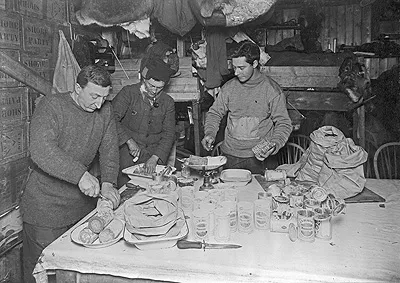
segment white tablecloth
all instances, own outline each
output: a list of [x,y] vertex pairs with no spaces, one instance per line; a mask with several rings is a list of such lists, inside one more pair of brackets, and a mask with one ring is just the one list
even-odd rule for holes
[[[79,272],[111,275],[129,278],[142,278],[181,282],[303,282],[307,281],[338,282],[400,282],[400,180],[377,180],[369,179],[365,186],[387,199],[383,208],[377,203],[365,203],[347,204],[346,213],[332,219],[333,233],[332,240],[326,241],[317,239],[312,243],[299,241],[291,242],[287,234],[256,230],[251,234],[234,233],[229,242],[243,245],[241,249],[223,250],[180,250],[176,247],[160,250],[140,250],[122,240],[112,246],[101,249],[91,249],[80,246],[70,241],[70,230],[45,249],[35,270],[38,280],[46,280],[46,272],[59,269]],[[241,190],[241,198],[253,199],[262,188],[253,177],[253,181]]]

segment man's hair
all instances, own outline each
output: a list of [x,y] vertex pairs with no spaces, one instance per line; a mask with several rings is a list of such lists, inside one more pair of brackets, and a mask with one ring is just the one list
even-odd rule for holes
[[232,58],[244,57],[246,58],[246,62],[250,64],[253,64],[254,60],[260,61],[260,50],[258,46],[254,43],[248,40],[244,40],[246,41],[239,42],[239,45],[235,50],[232,55]]
[[111,78],[109,72],[104,68],[100,66],[96,65],[88,65],[84,67],[83,67],[77,77],[77,83],[83,88],[89,83],[87,82],[91,82],[94,84],[104,87],[110,86],[111,84]]

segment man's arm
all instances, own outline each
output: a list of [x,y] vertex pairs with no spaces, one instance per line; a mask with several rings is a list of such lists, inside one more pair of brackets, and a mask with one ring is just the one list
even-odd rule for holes
[[163,164],[168,160],[169,155],[175,139],[175,105],[172,99],[168,101],[168,105],[163,122],[163,127],[161,139],[156,149],[153,154],[159,157]]
[[279,150],[279,149],[283,147],[287,141],[293,129],[291,120],[288,114],[286,103],[286,98],[284,94],[280,88],[278,90],[278,95],[273,98],[271,102],[271,118],[274,124],[273,130],[272,137],[270,141],[276,144],[275,150],[271,154],[276,154]]
[[204,128],[205,136],[209,136],[211,137],[215,140],[216,135],[219,129],[219,126],[222,119],[228,111],[228,102],[227,97],[226,90],[223,86],[222,88],[216,99],[213,104],[210,108],[206,115],[206,119]]
[[113,110],[116,123],[117,134],[118,138],[118,145],[121,145],[127,142],[131,138],[132,138],[129,134],[128,128],[124,126],[121,122],[127,113],[128,110],[131,103],[132,97],[129,86],[125,86],[127,87],[122,88],[120,92],[116,95],[112,101]]
[[62,109],[58,109],[56,105],[51,104],[48,99],[43,98],[35,110],[30,127],[30,152],[32,161],[42,170],[50,175],[73,184],[78,184],[87,169],[84,165],[74,159],[58,146],[58,137],[60,134],[59,130],[60,130],[59,120],[63,118],[59,115],[62,113]]
[[102,138],[99,149],[100,170],[101,174],[101,178],[102,182],[108,182],[113,184],[117,184],[117,178],[119,170],[119,155],[118,140],[116,122],[113,116],[111,105],[103,105],[103,108],[109,108],[107,109],[102,109],[105,113],[106,111],[108,116],[105,120],[107,124],[104,128],[105,129]]

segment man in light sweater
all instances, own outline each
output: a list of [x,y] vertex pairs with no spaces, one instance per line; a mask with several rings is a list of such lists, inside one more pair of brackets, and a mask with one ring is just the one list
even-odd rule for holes
[[[109,73],[103,68],[98,66],[85,66],[78,75],[76,87],[73,93],[69,93],[50,95],[42,98],[34,112],[30,130],[30,153],[33,164],[33,170],[29,177],[22,199],[21,207],[23,220],[23,257],[25,282],[35,282],[32,272],[39,256],[44,248],[65,232],[84,216],[94,209],[100,192],[105,197],[111,200],[115,208],[119,205],[120,195],[114,186],[117,181],[119,165],[118,139],[114,117],[110,103],[105,101],[110,89],[111,81]],[[90,166],[98,152],[100,160],[101,186],[98,179],[89,173]]]
[[[211,151],[222,118],[228,114],[224,140],[221,148],[223,155],[227,157],[225,168],[236,168],[247,169],[254,173],[260,173],[267,168],[272,169],[278,164],[271,163],[268,157],[277,153],[286,142],[292,130],[292,124],[287,112],[285,96],[277,83],[259,70],[260,49],[257,45],[249,41],[242,41],[232,56],[232,63],[235,73],[235,77],[224,84],[218,96],[207,114],[204,130],[205,136],[202,141],[203,146],[206,150]],[[255,151],[256,147],[266,150]],[[274,145],[269,150],[267,145]]]

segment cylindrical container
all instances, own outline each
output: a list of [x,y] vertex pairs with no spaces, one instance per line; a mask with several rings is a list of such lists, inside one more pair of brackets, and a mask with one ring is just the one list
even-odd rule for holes
[[332,49],[333,53],[336,53],[337,49],[337,38],[334,38],[333,41]]
[[214,229],[213,231],[214,235],[214,239],[218,242],[225,242],[229,241],[230,237],[230,218],[229,209],[227,208],[221,207],[214,210]]
[[223,202],[224,196],[224,191],[220,189],[213,189],[208,191],[209,193],[209,200],[214,203],[218,205],[222,200]]
[[246,201],[241,201],[237,203],[238,217],[238,231],[244,233],[252,233],[254,230],[254,205],[252,202]]
[[304,205],[306,209],[313,210],[316,208],[321,207],[320,202],[316,200],[312,199],[307,199],[304,201]]
[[235,189],[225,189],[224,192],[224,200],[227,201],[235,201],[235,202],[237,201],[237,197],[238,191]]
[[181,164],[181,176],[185,178],[189,178],[190,176],[190,170],[189,163],[189,159],[185,159],[184,163]]
[[268,192],[259,192],[258,195],[258,199],[267,199],[272,198],[272,194]]
[[291,193],[289,196],[289,201],[290,207],[297,208],[301,208],[303,207],[304,195],[300,193]]
[[332,230],[331,219],[331,215],[330,215],[326,213],[317,213],[314,215],[315,227],[315,237],[320,239],[327,240],[331,240],[332,238]]
[[194,192],[195,188],[192,186],[186,186],[181,188],[180,187],[181,195],[180,199],[181,203],[181,206],[183,210],[185,213],[186,214],[192,211],[193,210],[194,200]]
[[311,198],[312,198],[320,202],[322,202],[327,199],[328,194],[326,190],[322,187],[314,185],[312,186],[311,187]]
[[209,214],[209,228],[211,234],[214,228],[214,220],[215,216],[214,213],[216,206],[216,204],[212,202],[208,201],[204,202],[203,201],[200,205],[200,209],[208,212]]
[[272,197],[279,196],[281,195],[281,191],[282,191],[280,187],[278,185],[274,184],[273,184],[268,187],[268,192],[272,194]]
[[224,201],[220,203],[223,208],[227,208],[229,210],[230,228],[231,233],[236,232],[238,224],[237,226],[238,221],[237,216],[237,206],[236,201]]
[[310,242],[314,242],[315,240],[315,232],[314,217],[315,213],[313,211],[305,209],[301,209],[297,211],[297,223],[298,238],[303,241]]
[[209,197],[209,193],[205,191],[198,191],[194,193],[194,205],[193,210],[198,209],[200,208],[200,204],[204,202],[207,202]]
[[282,181],[286,179],[287,175],[286,176],[286,171],[282,170],[270,170],[266,169],[264,175],[265,179],[268,181]]
[[279,219],[285,219],[289,212],[289,198],[282,196],[275,196],[277,197],[273,197],[272,206],[272,210],[276,212]]
[[210,222],[209,218],[210,216],[208,211],[202,209],[198,209],[193,211],[192,224],[193,235],[196,239],[201,240],[208,240],[210,232]]
[[267,199],[259,199],[254,201],[254,220],[256,229],[263,230],[267,230],[270,228],[270,224],[271,204],[271,198]]

